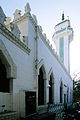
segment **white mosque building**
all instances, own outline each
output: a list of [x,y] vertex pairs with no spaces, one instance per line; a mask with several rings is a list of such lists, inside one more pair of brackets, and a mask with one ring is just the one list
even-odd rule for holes
[[55,32],[53,35],[52,39],[56,46],[56,53],[55,51],[47,38],[45,33],[43,33],[42,28],[41,26],[37,24],[37,20],[35,15],[30,14],[31,9],[29,5],[29,3],[27,3],[25,7],[25,11],[24,15],[21,15],[21,11],[17,9],[16,10],[14,14],[14,18],[12,22],[11,21],[10,17],[6,17],[1,7],[0,8],[0,111],[1,113],[3,109],[3,105],[6,111],[16,111],[19,117],[24,117],[42,109],[46,107],[47,103],[52,104],[57,104],[72,103],[73,83],[72,79],[70,75],[70,43],[73,39],[73,30],[70,24],[70,20],[68,19],[64,19],[64,13],[62,16],[62,20],[55,27]]

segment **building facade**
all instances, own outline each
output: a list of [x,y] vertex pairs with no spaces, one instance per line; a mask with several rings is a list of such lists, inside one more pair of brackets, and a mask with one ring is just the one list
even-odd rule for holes
[[[0,89],[0,111],[1,113],[3,109],[3,105],[5,106],[4,109],[8,111],[17,111],[19,117],[24,117],[35,112],[44,107],[47,106],[47,103],[52,104],[72,103],[73,82],[69,73],[69,43],[70,35],[71,37],[73,32],[72,27],[68,26],[69,20],[63,20],[60,24],[55,27],[56,29],[55,33],[53,36],[53,41],[56,41],[57,53],[55,51],[47,38],[45,33],[43,33],[42,28],[41,26],[37,24],[37,20],[35,15],[31,15],[30,10],[31,12],[31,9],[29,5],[29,3],[27,3],[25,7],[25,11],[24,15],[21,15],[21,11],[17,9],[16,10],[14,14],[14,18],[12,23],[10,17],[6,17],[1,7],[0,8],[0,82],[1,80]],[[65,37],[64,46],[63,43],[63,37]],[[61,49],[62,55],[60,55],[59,49]],[[58,48],[59,44],[60,44],[62,48]],[[60,43],[58,39],[61,39],[61,43]],[[59,27],[63,26],[63,28],[62,29]],[[63,48],[66,44],[66,49],[65,47]],[[63,56],[63,52],[65,53]],[[66,30],[63,29],[66,28]],[[56,33],[59,32],[58,34]]]

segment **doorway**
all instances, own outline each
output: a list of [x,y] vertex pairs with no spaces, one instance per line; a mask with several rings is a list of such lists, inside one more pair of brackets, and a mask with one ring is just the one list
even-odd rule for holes
[[26,116],[32,114],[36,112],[36,92],[31,92],[33,91],[29,92],[26,92],[25,95],[25,100],[26,108],[25,106],[26,110]]

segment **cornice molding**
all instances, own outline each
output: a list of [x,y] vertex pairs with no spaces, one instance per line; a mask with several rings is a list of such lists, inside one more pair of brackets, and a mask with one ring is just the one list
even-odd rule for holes
[[22,21],[22,20],[29,19],[30,19],[32,23],[34,26],[34,27],[37,26],[36,22],[35,22],[30,13],[25,14],[27,13],[24,14],[24,15],[15,20],[13,20],[13,23],[17,23],[16,24]]
[[29,55],[30,53],[30,49],[19,39],[12,33],[4,26],[0,23],[0,33],[3,35],[9,40],[16,45],[25,52]]
[[14,20],[13,19],[13,23],[16,23],[17,25],[17,23],[22,21],[23,20],[27,18],[29,18],[30,14],[25,14],[23,15],[18,18]]

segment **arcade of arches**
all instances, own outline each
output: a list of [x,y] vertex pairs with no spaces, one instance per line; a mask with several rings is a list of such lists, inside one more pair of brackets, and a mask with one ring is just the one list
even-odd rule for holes
[[[45,101],[46,97],[46,91],[45,93],[46,89],[46,73],[44,67],[43,66],[39,69],[38,82],[38,105],[44,105],[46,100]],[[52,73],[50,74],[49,83],[49,104],[53,104],[54,102],[54,77]],[[61,80],[60,87],[60,103],[63,103],[63,84]],[[66,96],[64,96],[64,99],[66,103]],[[68,94],[68,93],[67,92],[67,94]],[[68,100],[67,101],[68,103]]]
[[[45,93],[46,89],[46,73],[44,67],[43,66],[39,69],[38,82],[38,105],[44,105],[45,104],[45,100],[46,92]],[[1,58],[0,61],[0,92],[10,92],[10,79],[7,78],[7,74],[5,65],[3,64]],[[53,104],[54,96],[54,85],[53,80],[54,78],[52,73],[51,72],[49,83],[50,87],[49,88],[49,103],[52,104]],[[60,88],[60,103],[62,103],[62,99],[63,89],[63,85],[61,81]],[[69,93],[69,90],[67,90],[67,97]],[[68,101],[68,96],[67,98],[67,103]]]
[[[45,101],[46,97],[45,98],[46,95],[46,91],[45,93],[46,89],[46,73],[43,65],[39,70],[38,81],[38,105],[44,105],[46,100]],[[49,88],[49,104],[53,104],[54,96],[54,84],[53,80],[54,78],[52,73],[51,73],[50,77],[49,80],[50,78],[49,83],[50,87]]]

